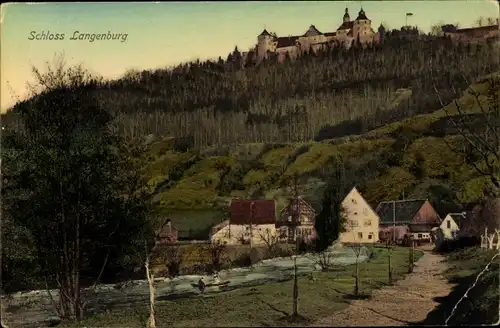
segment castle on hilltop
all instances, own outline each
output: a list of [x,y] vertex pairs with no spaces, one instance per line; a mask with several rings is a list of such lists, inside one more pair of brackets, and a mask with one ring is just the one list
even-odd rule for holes
[[279,37],[274,33],[270,33],[265,29],[258,37],[256,48],[255,48],[258,62],[272,54],[277,55],[280,61],[284,59],[287,54],[293,59],[305,52],[314,52],[327,46],[338,46],[342,45],[348,48],[355,42],[364,45],[371,43],[377,43],[380,39],[380,33],[373,30],[371,26],[372,21],[367,16],[363,9],[361,8],[356,19],[352,22],[347,7],[343,18],[343,22],[335,32],[330,32],[322,33],[312,24],[304,35],[298,36]]

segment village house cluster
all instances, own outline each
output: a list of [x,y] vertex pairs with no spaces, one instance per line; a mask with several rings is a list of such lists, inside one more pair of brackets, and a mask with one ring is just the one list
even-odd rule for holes
[[[433,241],[438,244],[447,239],[456,238],[459,231],[459,224],[466,218],[464,213],[449,213],[443,221],[428,200],[422,199],[397,200],[381,202],[374,211],[355,186],[345,197],[341,204],[346,222],[345,226],[346,231],[340,234],[338,242],[345,244],[361,243],[368,244],[391,242],[399,244],[408,244],[409,239],[421,243],[429,243]],[[315,222],[316,212],[312,206],[300,196],[295,196],[290,198],[288,205],[277,214],[276,200],[235,199],[231,201],[230,210],[230,218],[212,228],[209,238],[211,242],[232,245],[250,244],[256,246],[261,246],[275,242],[286,243],[293,243],[300,241],[311,244],[316,238]],[[168,219],[165,225],[158,233],[158,243],[165,244],[171,244],[176,242],[178,237],[178,231]]]
[[[341,204],[346,221],[345,232],[341,233],[338,242],[345,244],[361,243],[365,244],[384,243],[389,242],[408,246],[410,239],[420,244],[435,242],[437,246],[445,240],[455,239],[460,231],[459,226],[466,217],[465,213],[449,213],[443,220],[427,199],[414,199],[387,201],[380,202],[374,211],[355,186],[345,197]],[[229,245],[237,245],[248,244],[256,246],[267,245],[274,242],[285,243],[293,243],[300,241],[310,245],[316,238],[315,219],[317,214],[313,207],[300,196],[290,198],[288,205],[277,214],[276,200],[240,199],[231,200],[230,211],[230,218],[212,227],[209,238],[212,243],[219,243]],[[177,243],[179,231],[168,219],[165,224],[157,233],[157,243],[163,245]]]
[[371,25],[372,21],[367,16],[363,9],[361,8],[356,18],[352,21],[350,15],[346,7],[342,23],[335,31],[324,33],[320,31],[312,24],[304,35],[294,36],[278,37],[275,33],[271,33],[264,29],[257,39],[256,52],[258,62],[272,54],[276,54],[281,61],[288,54],[291,58],[295,58],[306,52],[311,51],[315,52],[323,48],[328,45],[336,46],[343,45],[346,47],[350,47],[354,41],[363,44],[375,43],[379,41],[379,32],[375,32]]

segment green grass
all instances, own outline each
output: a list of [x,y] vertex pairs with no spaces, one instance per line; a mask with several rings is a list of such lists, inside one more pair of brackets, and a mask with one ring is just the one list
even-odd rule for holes
[[[250,287],[209,297],[196,297],[171,301],[163,301],[157,302],[155,311],[157,325],[161,327],[252,326],[294,326],[298,324],[288,320],[292,307],[292,281],[273,283],[255,287]],[[341,267],[329,272],[316,272],[312,274],[314,279],[305,276],[299,278],[298,286],[299,290],[299,313],[308,323],[346,307],[346,300],[353,291],[354,283],[354,265],[346,267]],[[126,310],[112,309],[105,313],[98,314],[80,323],[79,327],[144,327],[148,313],[147,305],[131,308]],[[387,253],[384,248],[372,248],[375,255],[370,261],[360,264],[361,292],[364,296],[370,295],[373,290],[387,284],[388,276],[387,272],[388,262]],[[393,253],[394,279],[402,279],[407,272],[408,248],[396,248]],[[416,258],[421,256],[422,252],[416,252]]]
[[184,173],[183,178],[173,187],[160,195],[160,204],[165,207],[175,205],[179,208],[184,208],[188,209],[205,207],[214,201],[218,194],[217,188],[220,182],[221,176],[225,170],[230,169],[235,162],[235,158],[228,156],[218,156],[205,158],[198,162]]
[[[450,314],[454,306],[465,293],[468,288],[472,286],[478,274],[485,268],[497,251],[495,250],[485,250],[474,247],[453,251],[446,256],[449,267],[444,276],[452,283],[456,285],[452,291],[448,296],[436,299],[441,304],[433,311],[429,314],[425,320],[418,324],[429,325],[442,325]],[[454,315],[449,321],[448,325],[466,325],[489,324],[496,322],[498,320],[499,292],[499,266],[500,260],[497,258],[490,267],[490,270],[481,277],[475,287],[468,293],[468,297],[463,300],[456,310]]]

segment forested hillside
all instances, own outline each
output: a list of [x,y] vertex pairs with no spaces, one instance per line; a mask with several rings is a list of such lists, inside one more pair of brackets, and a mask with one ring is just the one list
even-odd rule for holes
[[[53,268],[58,275],[65,270],[59,261],[68,241],[66,233],[77,234],[81,212],[92,218],[84,238],[95,256],[87,256],[87,274],[98,276],[100,263],[107,263],[106,280],[137,265],[137,250],[143,238],[152,243],[155,218],[171,218],[183,238],[206,239],[211,226],[227,218],[229,201],[237,197],[276,199],[278,211],[287,203],[293,180],[301,196],[313,205],[321,219],[323,208],[330,208],[355,185],[373,207],[381,201],[408,198],[428,198],[441,214],[462,210],[464,204],[480,201],[487,196],[487,187],[500,181],[498,176],[500,140],[498,127],[485,129],[498,122],[500,94],[498,48],[494,44],[454,45],[446,38],[423,38],[407,40],[397,37],[375,47],[330,50],[280,64],[270,60],[258,66],[240,62],[236,51],[225,61],[182,64],[172,69],[128,73],[117,81],[96,80],[77,68],[65,72],[57,67],[53,74],[34,71],[45,91],[15,105],[2,119],[2,171],[3,217],[8,229],[2,229],[3,276],[12,290],[42,284],[47,255],[54,263]],[[458,121],[466,122],[472,131],[491,133],[483,139],[490,150],[471,149],[463,133],[454,125]],[[59,220],[60,213],[70,213],[69,220]],[[120,234],[113,227],[120,220]],[[98,264],[89,261],[98,256]],[[108,248],[107,255],[99,247]]]
[[192,137],[195,147],[254,142],[292,142],[327,139],[352,134],[360,134],[381,125],[418,114],[433,112],[440,107],[434,88],[438,90],[443,101],[448,102],[456,97],[455,91],[460,92],[477,78],[498,70],[499,66],[498,58],[492,44],[480,45],[453,45],[449,39],[427,37],[410,40],[390,38],[383,44],[365,49],[354,47],[348,50],[330,49],[322,53],[306,55],[299,60],[278,65],[271,60],[257,67],[251,63],[241,63],[237,51],[228,57],[228,61],[186,63],[172,69],[137,72],[129,72],[120,80],[103,82],[94,92],[107,108],[116,114],[120,129],[127,135],[186,136]]
[[[496,48],[492,43],[481,44],[455,45],[447,38],[424,37],[410,40],[398,37],[387,39],[385,43],[368,48],[332,49],[281,64],[269,60],[260,65],[241,62],[236,51],[225,60],[187,63],[171,69],[127,73],[117,81],[103,81],[92,86],[92,92],[103,106],[115,116],[115,125],[123,135],[141,140],[148,135],[151,160],[148,166],[148,189],[154,201],[165,215],[170,215],[183,230],[206,230],[210,225],[223,219],[229,199],[236,197],[275,198],[282,207],[289,193],[288,186],[292,177],[298,177],[301,194],[319,210],[324,187],[338,178],[331,175],[342,166],[342,188],[349,189],[356,184],[374,207],[381,200],[420,197],[431,199],[442,213],[459,210],[464,203],[479,201],[483,196],[487,180],[450,147],[450,142],[466,147],[449,120],[449,113],[457,110],[451,102],[457,98],[468,111],[477,111],[479,101],[490,107],[492,103],[491,92],[498,94],[498,85],[479,79],[500,70]],[[15,128],[17,110],[29,101],[17,104],[3,119],[9,127]],[[199,208],[197,215],[180,214],[177,218],[174,211]],[[465,91],[472,83],[480,96]],[[450,104],[447,111],[442,110],[442,104]]]

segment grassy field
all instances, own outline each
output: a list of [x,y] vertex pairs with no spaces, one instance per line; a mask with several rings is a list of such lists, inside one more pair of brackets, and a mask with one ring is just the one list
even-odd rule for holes
[[[328,272],[316,272],[308,276],[303,276],[299,278],[298,286],[299,290],[299,313],[304,319],[300,322],[290,322],[290,315],[292,308],[292,282],[273,283],[250,288],[242,288],[235,291],[224,293],[209,297],[198,297],[168,301],[161,301],[156,303],[156,322],[158,327],[168,327],[263,326],[292,326],[303,325],[342,309],[347,306],[347,299],[351,298],[354,285],[354,265],[345,267],[339,267]],[[79,324],[67,324],[66,327],[144,327],[148,316],[148,310],[146,305],[139,308],[117,309],[110,309],[105,313],[98,314],[85,320]],[[387,285],[388,275],[388,258],[386,248],[373,247],[373,256],[369,261],[360,265],[361,284],[360,291],[366,297],[375,289]],[[409,249],[400,247],[393,251],[393,260],[394,276],[396,280],[403,278],[407,271]],[[423,253],[416,251],[416,258],[420,257]]]
[[[485,250],[473,247],[452,252],[446,255],[450,267],[446,273],[446,276],[450,283],[456,284],[455,288],[448,296],[438,299],[441,304],[432,312],[428,316],[424,322],[418,324],[429,325],[443,325],[446,319],[451,313],[454,306],[465,293],[468,288],[473,285],[477,275],[482,271],[498,251],[494,250]],[[468,293],[468,297],[463,300],[456,310],[454,315],[447,324],[451,325],[466,325],[489,324],[496,322],[499,318],[499,279],[500,275],[499,268],[500,259],[498,258],[491,265],[489,270],[483,274],[474,288]]]

